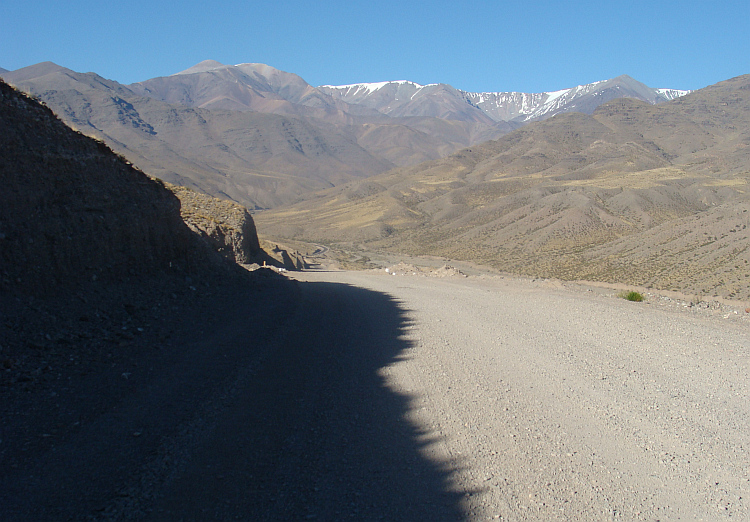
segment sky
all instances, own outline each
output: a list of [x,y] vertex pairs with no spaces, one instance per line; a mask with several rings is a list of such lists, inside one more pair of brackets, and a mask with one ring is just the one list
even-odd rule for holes
[[8,0],[0,5],[0,67],[13,70],[48,60],[78,72],[90,72],[126,84],[176,73],[209,58],[225,64],[262,63],[297,74],[313,85],[336,85],[406,79],[420,84],[445,83],[469,92],[542,92],[562,89],[626,74],[653,88],[697,89],[750,72],[750,0],[698,1],[521,1],[391,0],[314,2],[307,0],[182,1],[142,0],[120,1],[84,0],[20,2]]

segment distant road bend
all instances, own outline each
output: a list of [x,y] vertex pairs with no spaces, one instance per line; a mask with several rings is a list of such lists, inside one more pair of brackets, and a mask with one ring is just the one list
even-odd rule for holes
[[312,254],[312,256],[324,256],[329,250],[330,249],[326,246],[322,245],[316,245],[316,249]]
[[135,392],[49,451],[39,451],[28,468],[1,479],[3,510],[14,520],[43,515],[74,519],[215,520],[624,520],[750,520],[749,336],[740,325],[655,309],[646,304],[538,286],[509,279],[404,277],[372,272],[309,272],[290,275],[299,281],[296,299],[238,311],[181,347],[191,365],[175,362],[152,375],[142,367],[132,370]]

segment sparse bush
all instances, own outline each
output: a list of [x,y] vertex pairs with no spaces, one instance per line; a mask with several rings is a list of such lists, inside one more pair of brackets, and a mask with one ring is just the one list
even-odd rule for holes
[[640,302],[644,301],[644,296],[638,292],[634,291],[625,291],[621,293],[618,296],[629,301]]

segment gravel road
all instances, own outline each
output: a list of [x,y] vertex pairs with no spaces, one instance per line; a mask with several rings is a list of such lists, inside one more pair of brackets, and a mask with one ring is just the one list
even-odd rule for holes
[[488,278],[444,279],[345,272],[303,275],[307,280],[319,278],[351,284],[393,296],[408,315],[402,336],[409,346],[397,362],[380,370],[391,392],[410,397],[406,418],[430,442],[421,448],[422,456],[450,470],[451,490],[462,494],[460,509],[467,520],[688,520],[749,519],[750,484],[748,374],[750,339],[745,325],[729,325],[713,318],[692,317],[622,300],[541,287],[510,279]]
[[113,365],[110,375],[87,376],[78,387],[55,391],[49,406],[26,415],[4,405],[0,493],[5,519],[280,520],[750,520],[749,337],[746,324],[662,310],[650,305],[507,278],[390,276],[384,272],[313,271],[291,274],[298,284],[244,298],[174,342],[126,367]]

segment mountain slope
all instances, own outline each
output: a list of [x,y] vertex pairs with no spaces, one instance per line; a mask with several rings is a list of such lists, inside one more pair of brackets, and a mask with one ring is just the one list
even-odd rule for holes
[[[591,115],[571,112],[528,125],[495,141],[472,147],[445,158],[406,169],[397,169],[362,182],[333,189],[313,200],[257,216],[261,232],[324,242],[363,242],[370,247],[474,261],[517,273],[569,279],[588,278],[670,288],[749,299],[745,276],[750,277],[750,239],[747,234],[750,172],[750,76],[742,76],[658,105],[632,99],[616,99],[601,106]],[[714,242],[726,252],[711,258],[704,244]],[[675,230],[693,230],[690,241],[679,242]],[[644,252],[660,252],[659,256],[644,257]]]
[[304,119],[245,111],[210,110],[173,105],[138,95],[128,88],[92,73],[82,74],[48,63],[4,74],[6,78],[20,88],[38,95],[66,121],[83,132],[101,138],[147,172],[164,180],[198,189],[211,195],[226,197],[251,208],[266,207],[294,200],[302,194],[356,178],[382,172],[392,165],[373,156],[336,128],[329,128],[324,132]]

